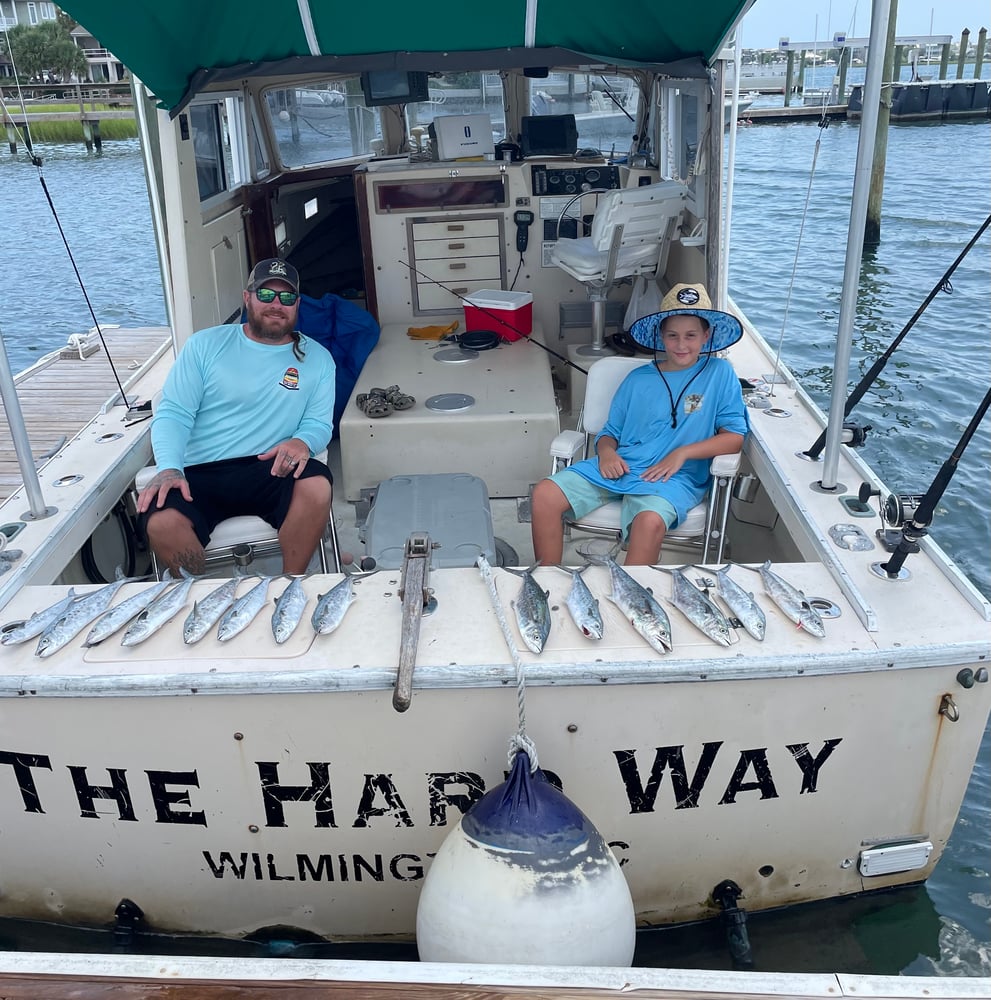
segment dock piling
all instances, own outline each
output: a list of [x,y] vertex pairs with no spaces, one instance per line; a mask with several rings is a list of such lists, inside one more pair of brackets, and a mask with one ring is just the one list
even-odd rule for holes
[[973,79],[981,79],[982,68],[987,36],[987,28],[982,27],[978,34],[978,40],[976,44],[974,70]]
[[[892,83],[882,84],[876,132],[864,233],[864,247],[877,246],[880,242],[881,217],[889,124],[892,99]],[[890,0],[890,13],[883,61],[882,80],[893,81],[892,70],[894,62],[897,12],[898,0]]]
[[961,33],[961,37],[958,55],[956,74],[956,79],[963,79],[963,75],[967,52],[969,45],[969,40],[970,32],[969,28],[964,28]]
[[7,140],[10,152],[13,156],[17,151],[17,136],[15,127],[11,124],[6,124],[6,130]]

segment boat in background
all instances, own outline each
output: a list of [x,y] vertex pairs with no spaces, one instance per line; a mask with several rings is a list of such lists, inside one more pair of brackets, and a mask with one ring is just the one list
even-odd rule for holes
[[[379,561],[378,573],[352,577],[357,600],[332,636],[301,629],[277,644],[264,614],[233,641],[184,644],[179,618],[140,646],[69,644],[43,659],[29,642],[0,648],[0,760],[7,772],[0,916],[236,938],[262,934],[378,942],[411,937],[419,889],[433,853],[460,816],[504,775],[506,738],[516,726],[515,657],[525,664],[528,727],[545,767],[593,820],[622,862],[642,927],[685,922],[919,883],[933,870],[953,826],[991,709],[989,604],[916,522],[923,505],[891,493],[853,447],[860,434],[842,415],[857,269],[847,282],[837,338],[836,393],[821,463],[810,452],[828,422],[751,323],[727,355],[743,381],[752,425],[738,479],[725,491],[732,562],[771,569],[825,618],[824,637],[796,629],[746,568],[729,571],[760,602],[769,622],[764,642],[742,632],[724,649],[673,613],[674,652],[656,655],[607,603],[608,571],[595,565],[584,574],[607,618],[603,640],[589,642],[566,617],[567,576],[550,567],[535,572],[552,597],[551,637],[540,655],[508,645],[498,622],[517,596],[519,579],[497,568],[494,602],[473,562],[488,540],[477,533],[430,554],[429,600],[412,643],[399,592],[427,534],[444,532],[437,512],[467,474],[484,482],[494,533],[528,565],[527,489],[550,469],[556,435],[579,421],[586,367],[604,352],[586,333],[593,314],[584,285],[555,264],[555,245],[594,213],[602,189],[675,191],[684,208],[663,243],[662,285],[703,281],[725,308],[723,169],[723,64],[715,58],[739,17],[738,3],[708,2],[704,19],[673,4],[623,4],[610,41],[594,25],[540,11],[534,36],[454,17],[443,3],[398,14],[370,39],[366,21],[333,2],[302,4],[311,17],[275,23],[249,2],[210,9],[211,23],[191,37],[181,15],[167,27],[182,43],[164,45],[162,5],[139,0],[108,16],[102,3],[72,0],[64,6],[121,57],[137,78],[136,101],[176,349],[196,330],[237,318],[250,261],[279,254],[294,262],[313,298],[356,286],[383,329],[352,390],[331,449],[338,534]],[[501,72],[508,128],[515,135],[547,70],[604,65],[652,97],[637,104],[636,133],[652,139],[641,163],[582,157],[563,145],[522,160],[432,160],[441,150],[410,131],[400,109],[424,91],[423,73]],[[0,510],[0,523],[17,524],[20,557],[0,580],[0,614],[7,628],[89,584],[80,554],[152,458],[148,425],[113,403],[43,467],[39,485],[59,498],[52,513],[30,482]],[[514,288],[532,294],[533,331],[485,353],[410,339],[407,330],[464,321],[462,298]],[[613,973],[407,970],[358,965],[340,974],[368,983],[376,977],[616,989]],[[442,479],[415,519],[382,514],[393,480]],[[358,393],[395,382],[417,399],[414,408],[374,421],[356,407]],[[134,378],[126,392],[150,403],[164,382],[172,357],[160,357]],[[412,704],[394,710],[402,649],[412,648]],[[656,988],[703,979],[623,971],[622,982]],[[858,982],[777,982],[781,991],[855,992]],[[692,543],[665,546],[666,563],[698,564],[705,552]],[[303,581],[310,602],[344,580],[339,569]],[[667,594],[668,577],[637,567],[635,579]],[[424,100],[417,124],[437,123],[444,108]],[[315,94],[346,93],[345,102],[319,100],[319,123],[309,116]],[[115,975],[150,975],[148,966],[119,963]],[[681,41],[643,26],[680,23]],[[968,983],[917,986],[965,996]],[[189,606],[220,581],[195,582]],[[5,955],[8,972],[40,966]],[[135,581],[121,598],[154,586]],[[567,562],[582,563],[575,537]],[[612,292],[625,306],[630,284]]]

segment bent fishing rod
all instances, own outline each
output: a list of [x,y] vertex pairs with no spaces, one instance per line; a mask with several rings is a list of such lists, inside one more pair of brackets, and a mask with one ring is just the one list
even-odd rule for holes
[[[448,292],[497,323],[512,331],[519,337],[519,331],[505,320],[484,308],[474,304],[467,297],[448,287],[441,282],[425,274],[403,259],[397,261],[416,274],[422,277]],[[528,341],[534,344],[561,361],[587,376],[588,371],[554,350],[537,340]]]
[[[911,318],[885,351],[874,363],[855,388],[848,395],[844,409],[844,418],[848,416],[854,407],[866,393],[902,341],[940,291],[952,293],[952,286],[949,281],[950,277],[991,223],[990,214],[969,242],[935,285]],[[818,459],[824,447],[826,438],[826,430],[823,431],[815,442],[803,455],[814,460]]]
[[918,506],[910,521],[902,526],[902,536],[890,559],[879,566],[890,579],[896,579],[907,556],[911,553],[919,551],[918,539],[927,534],[927,528],[931,524],[936,506],[950,482],[964,451],[991,405],[991,389],[989,389],[973,416],[954,450],[939,471]]

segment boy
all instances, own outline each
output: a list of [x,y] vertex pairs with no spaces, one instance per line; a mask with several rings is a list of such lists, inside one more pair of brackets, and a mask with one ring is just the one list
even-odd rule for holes
[[581,461],[535,485],[532,502],[532,534],[535,556],[542,564],[560,564],[563,553],[562,515],[569,513],[578,519],[610,500],[623,500],[622,531],[628,542],[626,565],[657,564],[665,534],[702,500],[709,486],[709,460],[717,455],[739,453],[749,425],[739,381],[730,363],[712,355],[734,344],[743,334],[737,318],[713,309],[704,285],[676,285],[664,298],[661,312],[638,320],[630,331],[635,341],[664,355],[630,372],[612,399],[608,420],[595,441],[596,457]]

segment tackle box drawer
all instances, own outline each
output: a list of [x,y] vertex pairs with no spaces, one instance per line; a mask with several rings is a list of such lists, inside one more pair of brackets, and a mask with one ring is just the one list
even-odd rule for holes
[[499,255],[500,249],[498,237],[469,237],[467,238],[448,238],[441,240],[429,240],[417,241],[415,245],[415,258],[421,261],[433,259],[459,258]]
[[489,237],[498,237],[500,233],[499,226],[499,218],[491,218],[456,220],[429,222],[411,222],[412,236],[414,242],[455,238]]

